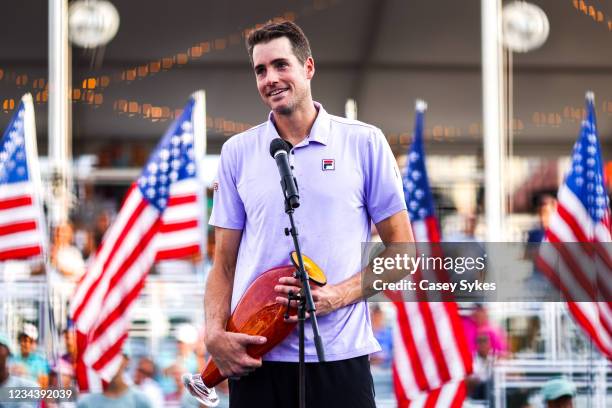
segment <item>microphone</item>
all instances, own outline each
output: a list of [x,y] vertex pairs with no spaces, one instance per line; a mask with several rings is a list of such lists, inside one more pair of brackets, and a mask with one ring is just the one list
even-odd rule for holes
[[296,181],[292,174],[288,159],[288,155],[290,148],[288,144],[281,138],[276,138],[270,142],[270,154],[275,159],[281,178],[281,184],[285,197],[291,208],[298,208],[300,204],[298,190]]

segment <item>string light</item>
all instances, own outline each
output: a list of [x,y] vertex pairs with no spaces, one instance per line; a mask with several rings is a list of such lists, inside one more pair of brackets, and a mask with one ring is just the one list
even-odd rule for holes
[[595,5],[590,5],[584,0],[572,0],[572,3],[575,9],[591,19],[598,24],[603,25],[607,27],[608,31],[612,31],[612,20],[606,17],[606,14],[602,11]]
[[[226,49],[230,46],[235,46],[241,44],[243,39],[247,37],[254,29],[261,27],[266,23],[259,23],[252,26],[230,34],[226,36],[196,43],[191,46],[184,52],[180,52],[174,55],[160,58],[161,59],[148,62],[144,65],[149,67],[145,70],[142,66],[129,68],[122,71],[118,79],[121,81],[131,82],[137,79],[142,79],[150,75],[169,70],[186,65],[192,61],[201,58],[207,54],[216,51],[222,51]],[[270,21],[285,21],[283,20],[295,21],[296,17],[296,13],[289,11],[275,17]]]
[[[243,41],[253,30],[261,27],[266,23],[258,23],[223,37],[200,42],[175,55],[160,58],[135,67],[128,68],[113,76],[113,80],[119,82],[130,82],[179,67],[183,66],[214,51],[222,51],[231,46],[241,45]],[[76,80],[81,86],[74,86],[71,93],[73,103],[85,103],[96,108],[104,103],[104,96],[102,90],[110,85],[112,79],[107,75],[99,77],[88,77]],[[0,69],[0,80],[11,80],[19,88],[25,87],[30,83],[36,104],[48,103],[48,85],[43,77],[30,82],[27,74],[20,74]],[[317,11],[321,11],[341,1],[342,0],[313,0],[313,6],[308,6],[300,13],[305,15],[310,14],[308,10],[313,8]],[[148,111],[152,120],[166,120],[170,118],[168,111],[151,106],[151,110]],[[245,123],[226,121],[217,129],[226,133],[233,129],[249,129]],[[286,21],[296,21],[298,14],[292,11],[288,11],[269,20],[275,22]],[[14,108],[14,100],[3,99],[3,113],[10,113]],[[142,106],[139,111],[135,112],[130,111],[131,115],[142,114]]]
[[[113,102],[113,110],[121,115],[125,115],[129,117],[149,120],[153,122],[161,122],[175,118],[181,115],[183,109],[179,108],[173,108],[166,106],[156,106],[150,103],[141,103],[137,101],[131,101],[124,99],[120,99]],[[207,128],[228,136],[245,131],[254,126],[251,124],[231,120],[221,117],[216,117],[206,116]]]
[[15,107],[15,100],[11,98],[7,99],[4,99],[2,105],[3,111],[6,113],[13,110]]

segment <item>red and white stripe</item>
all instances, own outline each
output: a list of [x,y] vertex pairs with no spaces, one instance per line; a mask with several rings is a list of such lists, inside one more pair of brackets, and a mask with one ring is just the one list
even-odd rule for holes
[[0,185],[0,261],[11,259],[21,259],[41,255],[43,251],[43,244],[45,237],[41,223],[41,216],[39,208],[35,201],[35,188],[31,181],[6,184]]
[[[98,377],[107,382],[115,376],[122,361],[122,348],[127,338],[130,321],[130,311],[144,286],[148,272],[156,260],[173,259],[189,256],[200,251],[202,218],[202,187],[197,178],[197,160],[193,143],[205,145],[205,140],[198,138],[194,143],[193,122],[203,126],[196,118],[204,117],[203,93],[196,93],[190,100],[177,122],[173,123],[150,159],[141,176],[131,187],[116,219],[106,233],[93,261],[79,283],[71,301],[70,312],[77,334],[77,380],[81,391],[91,390],[93,377]],[[178,180],[182,171],[186,178]],[[155,175],[164,167],[159,178]],[[203,136],[201,129],[197,134]],[[142,195],[145,190],[148,197]],[[168,192],[167,201],[164,196]]]
[[[612,302],[603,301],[611,298],[612,290],[612,255],[609,251],[610,245],[601,245],[612,242],[610,231],[610,216],[609,211],[599,224],[594,222],[576,195],[564,183],[558,193],[558,204],[556,213],[552,216],[549,228],[546,233],[545,242],[538,253],[537,266],[559,289],[568,301],[569,312],[603,354],[612,359]],[[572,245],[566,243],[583,243]]]
[[200,246],[203,241],[200,219],[202,206],[198,199],[198,189],[203,187],[194,177],[173,183],[170,188],[168,205],[162,216],[162,223],[159,234],[156,236],[155,245],[157,249],[156,260],[174,259],[187,257],[199,254],[201,250]]
[[[472,361],[456,303],[452,302],[404,302],[399,298],[391,296],[397,312],[397,329],[394,334],[394,351],[393,372],[394,386],[399,407],[417,406],[436,407],[448,407],[461,406],[465,397],[465,388],[463,381],[472,371]],[[413,221],[412,228],[417,242],[440,242],[436,218],[430,217],[423,221]],[[418,245],[419,253],[427,252],[428,246]]]
[[430,392],[423,393],[419,394],[411,399],[406,398],[401,400],[398,399],[398,408],[458,408],[462,407],[467,393],[465,381],[461,380],[462,381],[452,381],[447,383],[441,387]]
[[[103,380],[108,381],[114,376],[121,362],[121,349],[126,338],[129,324],[129,311],[145,283],[146,276],[155,259],[156,249],[153,242],[162,224],[159,211],[145,200],[135,183],[129,191],[123,206],[116,219],[109,229],[90,267],[78,285],[71,304],[71,314],[82,347],[79,350],[80,363],[96,372]],[[78,379],[81,390],[89,390],[88,379],[83,369],[77,371],[81,374]]]

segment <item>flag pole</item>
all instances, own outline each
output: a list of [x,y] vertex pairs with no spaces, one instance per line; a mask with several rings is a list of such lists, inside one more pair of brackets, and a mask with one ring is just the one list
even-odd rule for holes
[[49,55],[49,98],[48,121],[49,155],[52,178],[52,192],[53,200],[49,204],[49,212],[52,226],[57,226],[68,221],[68,209],[71,203],[69,186],[71,182],[71,136],[70,121],[71,117],[70,86],[70,49],[68,41],[68,21],[67,0],[49,0],[49,39],[48,43]]
[[417,112],[421,112],[423,113],[427,110],[428,106],[427,104],[424,100],[418,99],[417,99],[415,103],[415,109]]
[[34,192],[33,197],[36,202],[35,205],[38,210],[38,222],[40,230],[45,238],[42,243],[42,255],[46,266],[49,255],[49,248],[47,227],[42,204],[43,200],[41,175],[38,157],[36,133],[35,121],[35,117],[32,97],[30,93],[26,93],[22,98],[25,110],[24,125],[24,129],[26,153],[26,157],[30,178],[34,187]]
[[194,160],[196,167],[197,179],[200,185],[198,192],[198,200],[201,204],[200,218],[199,220],[202,236],[200,250],[202,258],[197,266],[200,276],[203,276],[204,261],[204,257],[208,257],[207,251],[208,235],[208,216],[206,186],[203,180],[202,163],[207,151],[206,105],[206,95],[204,90],[199,90],[191,94],[195,101],[192,116],[194,137],[194,147],[195,155]]
[[24,105],[24,139],[28,174],[34,189],[32,196],[34,201],[34,205],[37,210],[37,224],[42,236],[44,237],[41,243],[42,247],[42,257],[45,270],[45,287],[44,294],[45,298],[43,304],[47,306],[42,308],[43,312],[43,323],[47,318],[49,322],[48,327],[50,338],[51,348],[50,352],[51,356],[50,360],[54,363],[58,360],[59,354],[57,346],[59,342],[52,302],[52,292],[51,283],[49,277],[49,249],[47,225],[44,214],[43,203],[42,182],[37,147],[35,116],[32,97],[30,93],[26,93],[22,98],[22,102]]
[[348,119],[357,120],[358,118],[358,109],[357,102],[353,99],[348,99],[346,100],[345,107],[345,117]]
[[487,228],[486,235],[487,242],[501,242],[505,239],[504,218],[504,206],[503,169],[505,164],[503,116],[502,80],[501,15],[501,0],[481,0],[482,58],[483,118],[483,134],[485,173],[485,215]]
[[[595,388],[593,384],[594,378],[594,368],[593,364],[594,356],[594,347],[593,340],[589,338],[589,342],[588,373],[588,387],[589,391],[588,398],[588,408],[593,408],[593,397],[595,392]],[[591,104],[595,107],[595,99],[594,92],[589,90],[585,94],[585,98],[587,106],[587,120],[591,108],[587,105]],[[595,224],[591,222],[588,226],[589,232],[589,236],[594,236],[595,232]],[[593,118],[594,122],[593,123],[596,129],[595,117]],[[595,285],[595,289],[597,290],[597,285]]]

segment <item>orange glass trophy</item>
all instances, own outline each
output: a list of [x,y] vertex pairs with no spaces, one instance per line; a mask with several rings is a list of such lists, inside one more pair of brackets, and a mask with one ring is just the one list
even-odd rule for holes
[[[285,339],[294,329],[297,323],[285,321],[285,315],[293,316],[297,315],[297,308],[286,306],[276,302],[276,297],[280,295],[273,289],[281,277],[294,277],[296,269],[297,261],[295,252],[291,252],[291,259],[294,265],[279,266],[266,271],[256,278],[243,295],[227,323],[226,327],[227,331],[267,337],[267,342],[262,345],[251,345],[247,347],[247,353],[254,358],[260,358]],[[184,386],[194,397],[207,406],[213,407],[218,405],[219,400],[214,387],[226,379],[221,374],[213,360],[209,358],[201,374],[183,374],[183,380]],[[326,278],[322,270],[310,259],[303,255],[304,267],[311,282],[320,286],[326,285]]]

